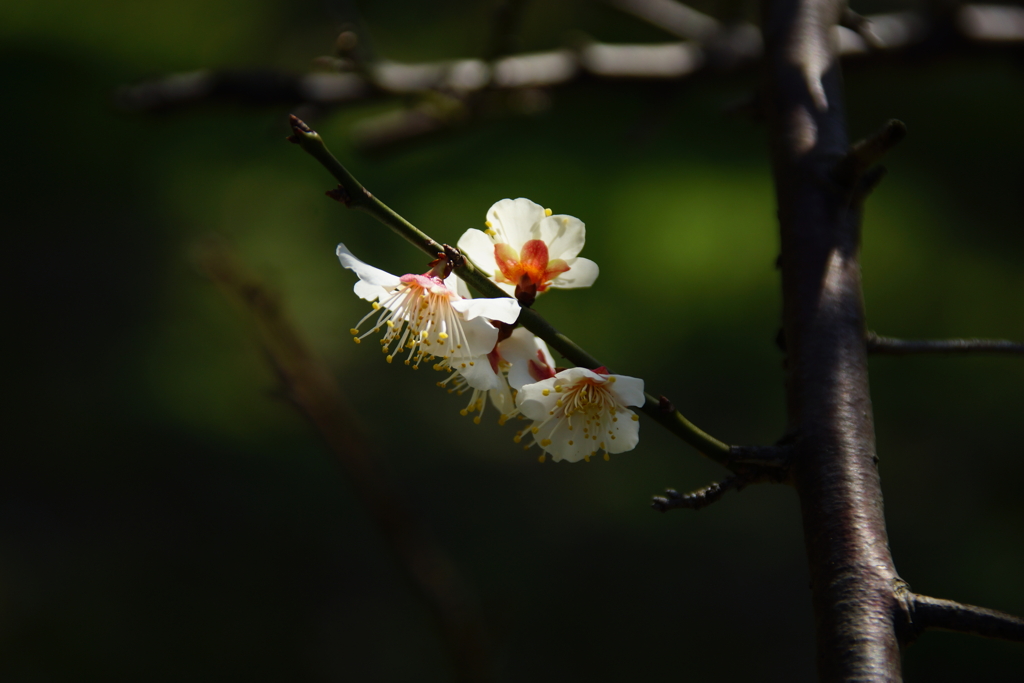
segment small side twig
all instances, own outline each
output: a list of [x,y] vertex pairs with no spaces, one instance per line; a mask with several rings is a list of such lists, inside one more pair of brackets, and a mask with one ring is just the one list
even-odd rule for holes
[[683,494],[673,489],[667,489],[664,496],[655,496],[652,501],[651,506],[655,511],[664,512],[674,509],[685,509],[698,510],[719,501],[729,490],[742,490],[750,481],[738,475],[734,475],[692,492]]
[[1024,343],[1007,340],[979,339],[917,340],[906,340],[879,336],[873,332],[869,332],[866,337],[867,351],[872,354],[900,356],[918,354],[981,354],[992,353],[1024,356]]
[[979,636],[1016,642],[1024,642],[1024,619],[1007,613],[949,600],[920,595],[912,594],[907,602],[910,608],[908,613],[903,613],[902,633],[904,642],[912,642],[925,630],[934,629],[973,634]]
[[846,155],[839,161],[833,172],[835,179],[844,187],[855,188],[866,175],[870,168],[879,162],[886,153],[906,136],[906,127],[904,123],[893,118],[885,124],[881,129],[871,136],[853,144]]

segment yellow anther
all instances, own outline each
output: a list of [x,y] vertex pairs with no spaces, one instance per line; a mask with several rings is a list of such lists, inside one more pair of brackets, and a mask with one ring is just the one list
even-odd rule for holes
[[609,461],[610,461],[610,455],[607,453],[605,453],[603,457],[603,458],[606,462]]
[[386,362],[390,364],[391,363],[393,362],[393,356],[389,354],[389,355],[386,356]]
[[443,340],[447,339],[449,336],[446,332],[442,332],[438,334],[438,339]]
[[588,455],[584,457],[584,461],[588,463],[590,462],[591,455]]
[[481,420],[481,417],[478,415],[473,418],[474,425],[475,424],[480,424]]
[[633,414],[631,418],[634,421],[639,421],[639,419],[638,415],[634,414]]
[[605,444],[602,440],[602,442],[600,442],[599,447],[601,449],[605,449]]
[[493,227],[491,222],[485,220],[485,223],[484,223],[487,228],[491,228]]
[[356,344],[362,343],[359,337],[354,337],[353,340]]
[[499,418],[498,422],[499,426],[503,426],[506,422],[508,418],[508,416],[504,414],[502,414]]
[[544,211],[546,217],[551,216],[552,214],[552,210],[549,208],[545,208]]
[[485,233],[486,234],[492,237],[496,236],[497,232],[492,229],[488,229],[484,231]]
[[560,398],[556,400],[556,404],[558,407],[562,407],[563,406],[563,402]]
[[539,432],[539,428],[535,426],[530,428],[531,433],[535,435]]
[[614,376],[609,376],[606,382],[610,384],[615,382],[616,381],[616,377]]
[[421,330],[420,335],[421,338],[425,338],[428,336],[428,332],[425,330]]
[[518,443],[517,444],[521,442],[521,435],[518,434],[513,437],[513,438],[514,443]]
[[538,458],[538,462],[542,464],[545,462],[546,458],[546,454],[541,454]]
[[378,310],[382,307],[381,306],[378,302],[374,301],[372,304],[373,311],[374,310]]
[[540,443],[541,446],[544,447],[548,446],[552,443],[550,439],[542,439]]
[[570,440],[567,442],[570,446],[574,444],[573,440]]
[[386,323],[389,328],[394,328],[395,325],[393,320],[388,320],[387,323]]
[[469,415],[468,414],[468,409],[464,409],[466,408],[460,410],[460,415],[465,416]]
[[542,395],[544,396],[548,396],[550,393],[551,392],[547,389],[543,389],[542,391]]

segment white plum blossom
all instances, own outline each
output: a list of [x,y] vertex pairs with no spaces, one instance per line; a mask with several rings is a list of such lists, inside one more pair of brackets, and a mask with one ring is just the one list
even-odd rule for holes
[[498,343],[486,357],[486,362],[477,362],[474,366],[477,382],[470,382],[460,370],[437,385],[442,386],[452,385],[447,391],[461,394],[472,389],[469,404],[459,412],[464,416],[475,412],[474,422],[479,425],[488,400],[499,412],[499,424],[503,424],[515,411],[514,394],[525,385],[555,376],[554,361],[545,343],[524,328],[517,328],[505,339]]
[[458,241],[458,247],[485,273],[510,295],[526,292],[532,295],[541,293],[550,288],[572,288],[589,287],[597,279],[599,268],[594,262],[578,256],[585,243],[585,224],[577,218],[565,215],[552,215],[552,211],[524,198],[499,200],[488,210],[485,231],[468,229]]
[[[498,330],[487,320],[495,320],[511,324],[519,317],[520,304],[512,298],[470,299],[460,296],[455,290],[454,275],[446,281],[433,270],[421,275],[411,274],[396,276],[360,261],[342,244],[338,244],[337,254],[341,264],[359,277],[353,291],[361,298],[372,302],[373,308],[351,331],[357,344],[366,336],[385,330],[381,345],[389,364],[402,350],[409,349],[404,363],[417,368],[421,361],[440,358],[439,369],[450,367],[460,371],[469,384],[485,382],[487,373],[477,366],[496,345]],[[376,314],[371,330],[360,332],[360,327]]]
[[[589,459],[603,450],[606,461],[609,454],[632,450],[638,443],[639,417],[626,406],[642,406],[645,400],[643,380],[621,375],[610,375],[602,368],[591,370],[577,367],[559,372],[552,377],[523,387],[517,396],[518,411],[534,422],[529,428],[518,432],[514,440],[518,443],[524,436],[531,436],[533,440],[526,448],[536,444],[555,461],[565,460],[571,462]],[[545,455],[540,455],[540,462],[544,461]]]

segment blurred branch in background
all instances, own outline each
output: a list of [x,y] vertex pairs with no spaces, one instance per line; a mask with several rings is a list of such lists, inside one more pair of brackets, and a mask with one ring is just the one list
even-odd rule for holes
[[879,355],[947,354],[985,354],[992,353],[1024,356],[1024,343],[1002,340],[978,339],[920,340],[904,340],[880,336],[870,331],[867,335],[867,348],[869,353]]
[[[120,107],[134,111],[160,111],[212,102],[229,102],[246,106],[305,105],[304,118],[359,102],[401,99],[403,106],[361,121],[352,132],[356,145],[368,148],[382,147],[461,124],[475,117],[507,112],[531,113],[546,105],[545,91],[583,80],[677,82],[702,73],[737,73],[760,63],[762,44],[759,30],[751,23],[726,24],[671,0],[609,0],[611,5],[684,40],[676,43],[618,44],[576,39],[573,46],[542,52],[510,55],[525,2],[508,0],[496,10],[491,37],[482,57],[418,63],[400,63],[382,59],[371,62],[356,49],[365,41],[353,31],[344,31],[336,45],[337,57],[321,57],[315,62],[332,67],[333,73],[286,74],[271,68],[251,70],[204,70],[176,74],[121,89],[116,99]],[[862,17],[848,12],[842,26],[835,27],[841,56],[848,59],[930,58],[952,53],[1012,49],[1024,47],[1024,8],[994,5],[964,5],[949,13],[903,12]]]
[[474,593],[451,558],[438,546],[431,533],[408,506],[408,499],[372,460],[381,457],[370,450],[359,419],[345,400],[325,362],[315,355],[292,324],[279,299],[243,267],[224,240],[212,238],[202,243],[197,253],[200,270],[228,298],[241,307],[254,326],[267,360],[280,380],[280,395],[312,423],[346,474],[358,498],[398,560],[399,565],[436,620],[443,641],[449,650],[458,682],[481,683],[492,679],[490,649]]

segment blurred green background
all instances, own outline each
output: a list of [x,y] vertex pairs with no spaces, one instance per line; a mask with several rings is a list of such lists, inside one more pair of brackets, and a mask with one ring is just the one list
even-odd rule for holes
[[[318,164],[285,141],[287,109],[211,106],[159,116],[118,112],[112,94],[123,84],[196,68],[266,66],[301,71],[330,48],[353,5],[309,0],[54,0],[0,5],[4,224],[14,323],[8,329],[7,434],[0,472],[0,678],[5,681],[446,681],[451,674],[433,624],[318,438],[284,401],[245,316],[197,273],[193,258],[199,239],[222,234],[283,299],[302,333],[336,372],[400,487],[474,584],[493,640],[499,681],[648,680],[812,681],[813,628],[797,501],[788,487],[756,486],[701,512],[652,513],[650,494],[703,487],[723,472],[645,420],[638,449],[605,463],[540,465],[511,441],[513,430],[459,417],[464,401],[433,387],[434,375],[385,364],[373,347],[352,344],[347,329],[366,312],[333,254],[337,242],[391,272],[423,271],[424,259],[395,235],[322,196],[334,184]],[[351,125],[394,104],[357,105],[311,122],[370,190],[438,240],[454,243],[499,198],[524,196],[587,222],[586,255],[603,268],[593,289],[544,296],[541,313],[617,371],[642,377],[704,429],[731,443],[772,443],[783,429],[781,357],[773,342],[779,317],[774,210],[763,127],[723,111],[754,91],[753,77],[728,77],[681,84],[579,84],[551,93],[551,106],[532,116],[502,118],[372,156],[350,149]],[[864,136],[890,117],[904,120],[911,134],[887,161],[890,172],[866,209],[863,265],[870,328],[910,339],[964,336],[1024,339],[1024,91],[1019,51],[1015,57],[958,55],[947,59],[852,66],[846,74],[851,134]],[[899,570],[917,591],[1024,614],[1024,366],[1018,358],[875,358],[871,377],[891,543]],[[485,47],[492,2],[357,2],[379,55],[409,61],[479,55]],[[908,681],[1015,680],[1024,666],[1024,647],[957,635],[929,632],[905,656]],[[607,41],[661,41],[668,37],[597,2],[532,4],[520,38],[525,51],[558,47],[574,29]]]

